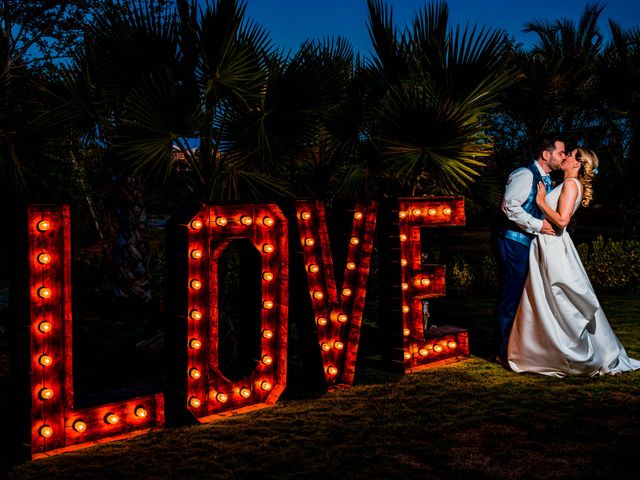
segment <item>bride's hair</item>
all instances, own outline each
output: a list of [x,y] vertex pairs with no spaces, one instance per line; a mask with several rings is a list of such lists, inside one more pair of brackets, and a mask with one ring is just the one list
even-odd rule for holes
[[583,148],[577,148],[576,158],[582,165],[579,171],[579,179],[583,187],[583,191],[582,206],[586,207],[592,202],[593,191],[592,184],[599,165],[599,161],[597,155],[591,150]]

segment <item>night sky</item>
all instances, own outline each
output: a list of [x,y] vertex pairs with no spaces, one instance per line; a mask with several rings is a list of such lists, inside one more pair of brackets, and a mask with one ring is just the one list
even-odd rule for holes
[[[248,16],[269,30],[276,47],[295,50],[304,39],[319,39],[329,36],[343,36],[349,39],[354,48],[367,56],[371,50],[366,25],[367,13],[365,0],[246,0]],[[583,0],[449,0],[450,25],[472,23],[503,29],[527,47],[536,41],[537,35],[522,33],[523,25],[536,19],[552,21],[561,18],[577,21],[588,2]],[[609,0],[601,17],[600,30],[608,37],[608,18],[613,19],[624,28],[640,26],[640,3],[636,0]],[[427,0],[386,0],[392,6],[396,25],[403,26],[412,19],[417,10],[427,4]]]

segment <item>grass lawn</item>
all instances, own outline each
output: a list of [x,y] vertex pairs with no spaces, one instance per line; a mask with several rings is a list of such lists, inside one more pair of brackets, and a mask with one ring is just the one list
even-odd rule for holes
[[[162,429],[144,436],[14,466],[5,471],[11,479],[36,478],[130,478],[159,479],[196,478],[364,478],[464,478],[483,479],[552,478],[563,479],[594,478],[637,479],[636,455],[640,446],[640,372],[592,379],[579,377],[560,379],[511,373],[490,361],[493,298],[465,297],[445,297],[434,311],[434,321],[468,326],[471,334],[472,359],[403,377],[375,367],[375,349],[364,348],[356,386],[309,399],[292,394],[273,407],[210,424]],[[614,328],[631,357],[640,358],[640,299],[635,296],[607,295],[600,298]],[[0,390],[6,398],[6,357],[0,357]],[[377,333],[365,328],[363,340],[375,338]]]

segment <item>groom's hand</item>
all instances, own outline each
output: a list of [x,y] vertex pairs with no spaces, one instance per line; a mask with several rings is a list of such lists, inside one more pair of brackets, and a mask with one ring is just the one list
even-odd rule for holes
[[550,235],[555,235],[556,233],[552,225],[545,219],[543,221],[542,227],[540,232],[543,234]]

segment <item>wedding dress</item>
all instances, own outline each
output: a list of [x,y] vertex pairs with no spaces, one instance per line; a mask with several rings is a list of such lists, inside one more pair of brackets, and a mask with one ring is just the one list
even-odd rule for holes
[[[516,372],[533,372],[550,376],[583,375],[596,376],[640,369],[640,361],[630,358],[612,330],[600,305],[575,247],[565,228],[557,235],[538,235],[532,242],[529,259],[529,272],[510,336],[508,347],[508,359],[511,369]],[[555,210],[564,184],[568,181],[576,181],[581,193],[582,187],[577,179],[572,178],[559,185],[546,196],[546,203]],[[574,213],[583,198],[580,192],[574,207]]]

